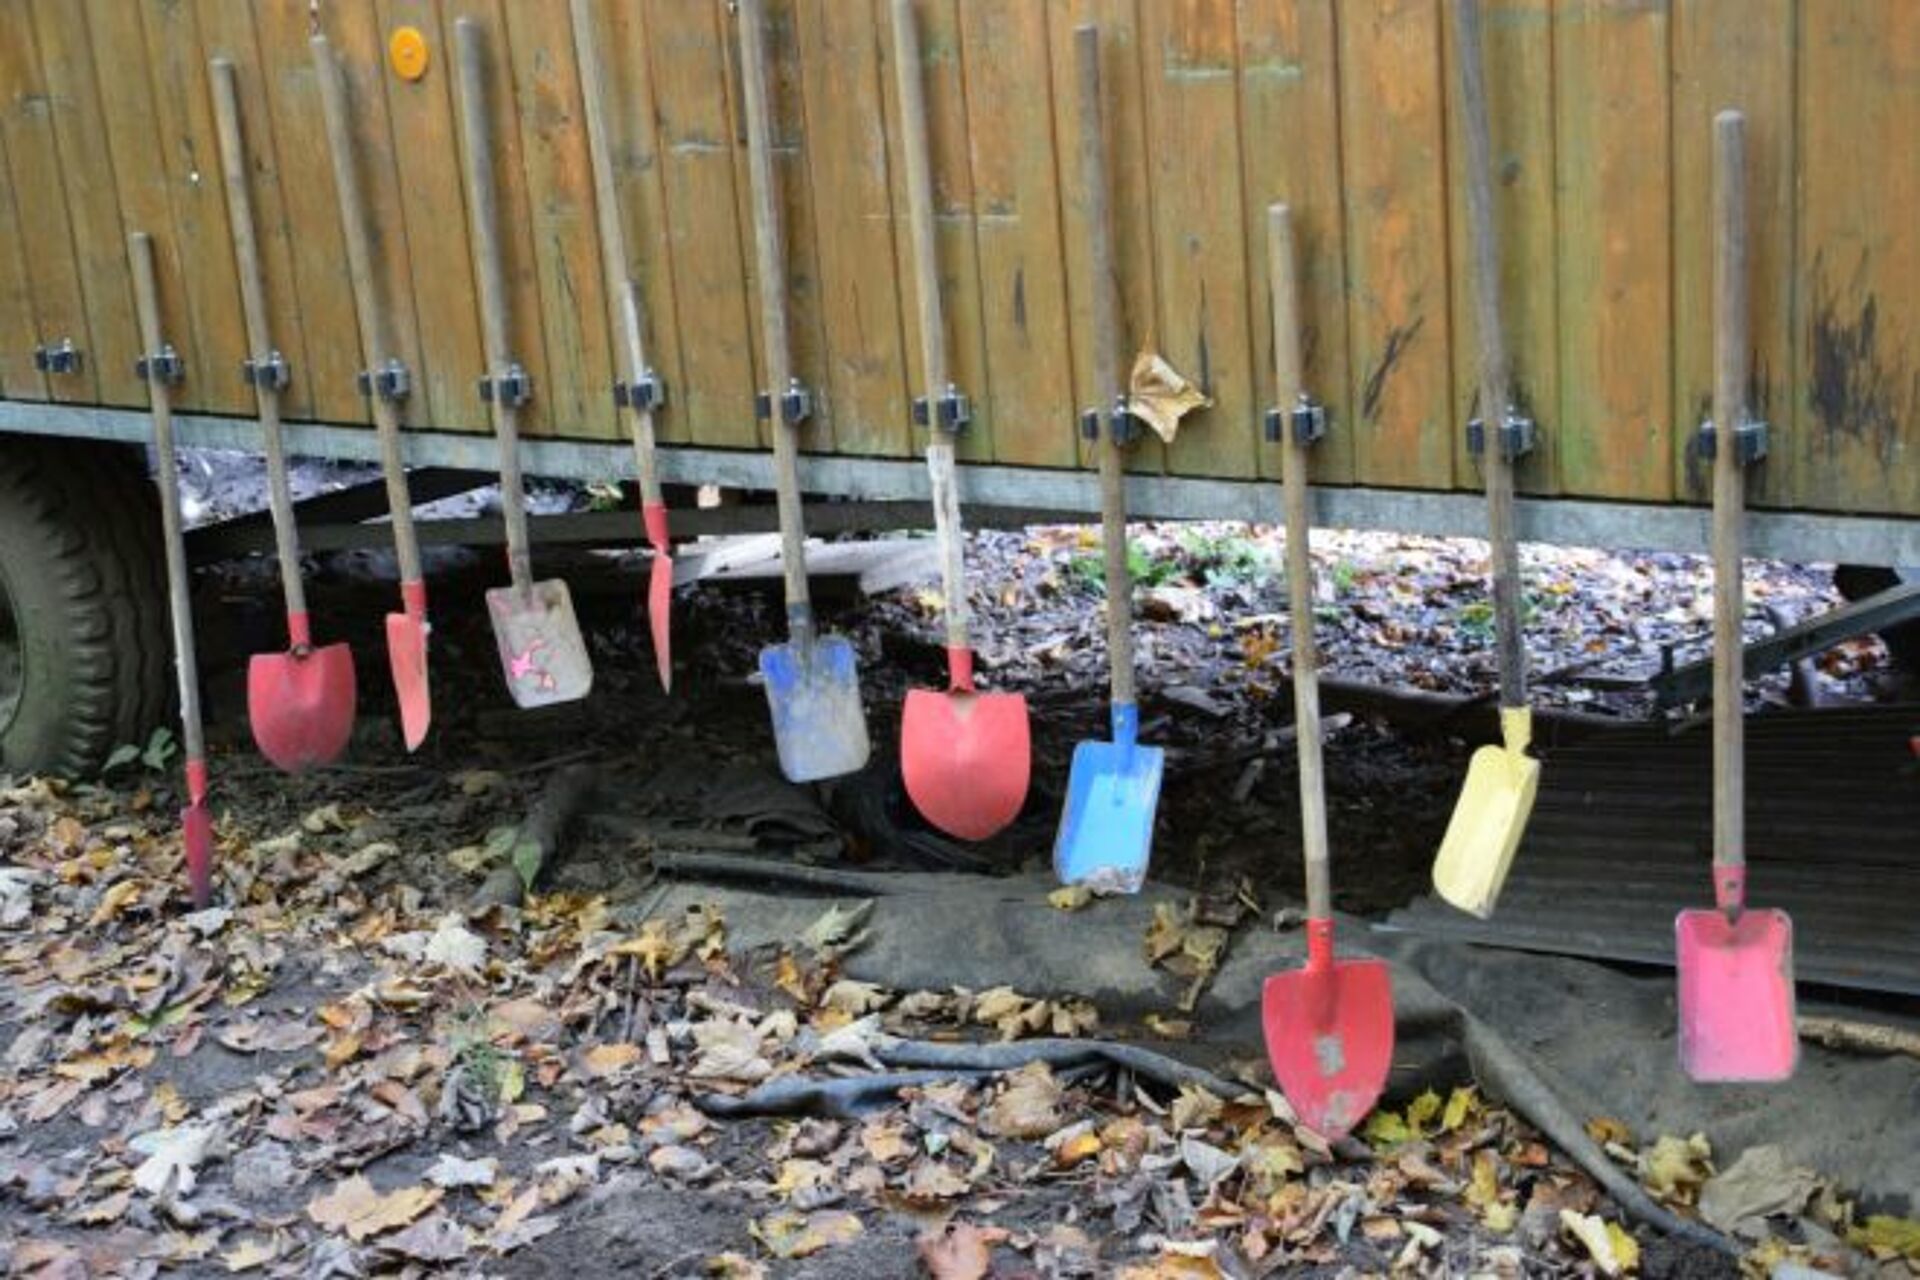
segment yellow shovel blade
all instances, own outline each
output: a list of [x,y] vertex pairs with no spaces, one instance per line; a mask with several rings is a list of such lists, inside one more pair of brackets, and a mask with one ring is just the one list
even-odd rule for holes
[[1491,916],[1534,805],[1541,764],[1525,752],[1530,738],[1530,716],[1526,710],[1501,709],[1504,745],[1480,747],[1471,758],[1468,775],[1433,867],[1432,878],[1437,893],[1453,907],[1482,918]]

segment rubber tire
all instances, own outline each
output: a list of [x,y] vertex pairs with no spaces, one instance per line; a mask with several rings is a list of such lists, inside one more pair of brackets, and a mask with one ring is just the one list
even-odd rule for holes
[[169,632],[157,496],[139,449],[110,443],[0,436],[0,590],[5,592],[18,642],[21,676],[14,700],[0,696],[0,769],[83,777],[96,772],[117,745],[144,744],[155,727],[164,722],[172,702]]

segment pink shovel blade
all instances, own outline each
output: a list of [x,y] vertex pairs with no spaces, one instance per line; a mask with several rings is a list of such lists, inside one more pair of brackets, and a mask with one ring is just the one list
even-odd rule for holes
[[1024,698],[1016,694],[914,689],[907,693],[901,724],[901,766],[906,789],[916,809],[931,825],[961,840],[983,840],[1003,830],[1019,815],[1026,798],[1032,768],[1028,707]]
[[[1264,983],[1262,1013],[1264,1038],[1277,1083],[1303,1123],[1330,1140],[1347,1134],[1373,1109],[1388,1079],[1395,1031],[1390,972],[1385,962],[1372,959],[1333,960],[1329,925],[1324,950],[1315,956],[1317,939],[1310,938],[1310,959],[1303,969],[1269,976]],[[1326,922],[1309,921],[1310,930]]]
[[262,754],[278,768],[291,773],[334,761],[345,751],[355,720],[356,688],[351,649],[344,643],[285,653],[255,655],[250,662],[248,676],[248,711],[254,739]]
[[425,739],[431,723],[431,693],[428,675],[427,647],[428,625],[423,618],[404,613],[388,613],[385,620],[389,666],[396,695],[405,745],[409,752],[416,750]]
[[1795,1015],[1791,920],[1780,910],[1745,910],[1732,921],[1717,908],[1681,911],[1676,918],[1680,1063],[1688,1076],[1697,1082],[1767,1082],[1788,1079],[1796,1067],[1799,1049]]
[[674,570],[671,559],[663,552],[656,552],[653,557],[650,573],[648,600],[649,622],[659,677],[663,691],[671,691],[672,675],[670,640],[671,605]]

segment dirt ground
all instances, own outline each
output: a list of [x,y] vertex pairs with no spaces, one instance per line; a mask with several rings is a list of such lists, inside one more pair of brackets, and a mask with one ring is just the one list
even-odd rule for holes
[[[827,611],[859,643],[877,761],[863,776],[818,788],[790,788],[776,774],[751,655],[778,627],[778,602],[762,590],[692,589],[676,602],[676,691],[657,690],[630,562],[567,564],[592,642],[596,694],[584,705],[520,714],[501,694],[479,596],[491,558],[451,555],[435,579],[435,735],[416,758],[399,751],[376,628],[389,591],[372,556],[327,561],[314,588],[316,631],[357,645],[361,724],[346,764],[293,779],[272,772],[245,740],[243,655],[278,643],[270,600],[252,599],[243,571],[202,582],[222,879],[215,909],[185,913],[166,744],[94,787],[5,779],[0,825],[0,1269],[22,1275],[467,1273],[782,1276],[1737,1275],[1733,1257],[1637,1225],[1524,1122],[1461,1086],[1394,1100],[1358,1135],[1332,1145],[1297,1124],[1278,1094],[1130,1069],[896,1072],[876,1057],[892,1039],[950,1045],[1106,1036],[1098,1009],[1072,991],[884,991],[841,975],[860,926],[831,913],[786,945],[737,951],[718,913],[653,913],[673,853],[770,857],[827,872],[1025,871],[1045,867],[1072,744],[1105,733],[1097,588],[1081,565],[1085,536],[1066,530],[978,539],[983,676],[1028,695],[1034,718],[1035,787],[1019,823],[982,847],[946,841],[910,813],[890,750],[902,690],[940,678],[936,596],[925,587]],[[1194,901],[1162,963],[1204,983],[1210,938],[1298,905],[1298,824],[1273,538],[1141,529],[1150,580],[1142,590],[1143,737],[1170,749],[1153,874]],[[1488,676],[1469,545],[1359,540],[1322,551],[1331,675],[1473,694]],[[1419,888],[1460,776],[1466,743],[1446,731],[1408,735],[1374,714],[1336,718],[1327,746],[1339,907],[1366,916],[1402,903]],[[1695,561],[1572,555],[1533,561],[1544,590],[1535,658],[1546,669],[1575,662],[1596,637],[1630,637],[1642,653],[1698,633],[1704,616]],[[513,880],[531,814],[563,774],[593,769],[596,799],[523,904],[471,910],[482,884]],[[1846,1249],[1852,1210],[1837,1198],[1748,1254],[1757,1275],[1781,1260],[1906,1271],[1920,1235]],[[1660,1201],[1690,1217],[1713,1168],[1678,1136],[1604,1134]],[[1883,657],[1863,644],[1802,675],[1827,697],[1859,695],[1882,673]],[[1818,571],[1761,567],[1760,586],[1781,607],[1810,608],[1829,592]],[[726,1103],[807,1079],[825,1083],[805,1108],[728,1119]],[[1555,684],[1560,705],[1619,714],[1635,708]],[[856,1108],[835,1092],[880,1077],[880,1105]],[[1177,1058],[1182,1012],[1169,1007],[1161,1030]]]

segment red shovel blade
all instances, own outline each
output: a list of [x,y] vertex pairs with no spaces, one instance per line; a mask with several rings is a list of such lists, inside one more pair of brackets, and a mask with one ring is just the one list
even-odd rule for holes
[[1304,1124],[1331,1140],[1349,1133],[1375,1106],[1389,1075],[1395,1033],[1390,974],[1387,964],[1375,959],[1333,960],[1330,921],[1309,921],[1309,961],[1302,970],[1268,976],[1263,989],[1263,1032],[1276,1082]]
[[1797,1064],[1799,1045],[1795,1015],[1791,920],[1779,910],[1744,910],[1731,920],[1721,909],[1684,910],[1676,918],[1680,1063],[1688,1076],[1698,1082],[1763,1082],[1789,1079]]
[[351,650],[346,644],[335,644],[299,652],[255,655],[250,662],[248,676],[248,710],[254,738],[263,755],[277,767],[289,773],[334,761],[346,749],[355,720],[356,689]]
[[670,640],[670,611],[674,571],[671,559],[663,553],[656,553],[652,560],[648,597],[649,622],[660,682],[664,691],[671,691],[672,676]]
[[425,584],[420,581],[402,581],[401,588],[404,612],[387,614],[385,621],[390,671],[396,695],[406,749],[411,753],[423,742],[431,723],[431,690],[428,674],[427,641],[431,629],[427,619]]
[[1024,804],[1031,775],[1031,747],[1028,709],[1024,697],[1016,694],[974,692],[971,686],[972,652],[958,648],[949,652],[953,688],[947,691],[916,689],[907,692],[901,726],[901,762],[906,791],[918,811],[933,826],[960,839],[983,840],[1001,831],[1017,817]]
[[182,826],[183,848],[192,902],[196,909],[207,907],[211,897],[213,846],[211,814],[205,803],[206,781],[206,764],[198,759],[186,762],[186,774],[189,803],[182,809]]
[[669,554],[670,546],[667,511],[663,505],[643,504],[643,517],[653,552],[648,591],[648,614],[658,673],[663,691],[671,692],[672,678],[670,635],[671,607],[674,568]]

